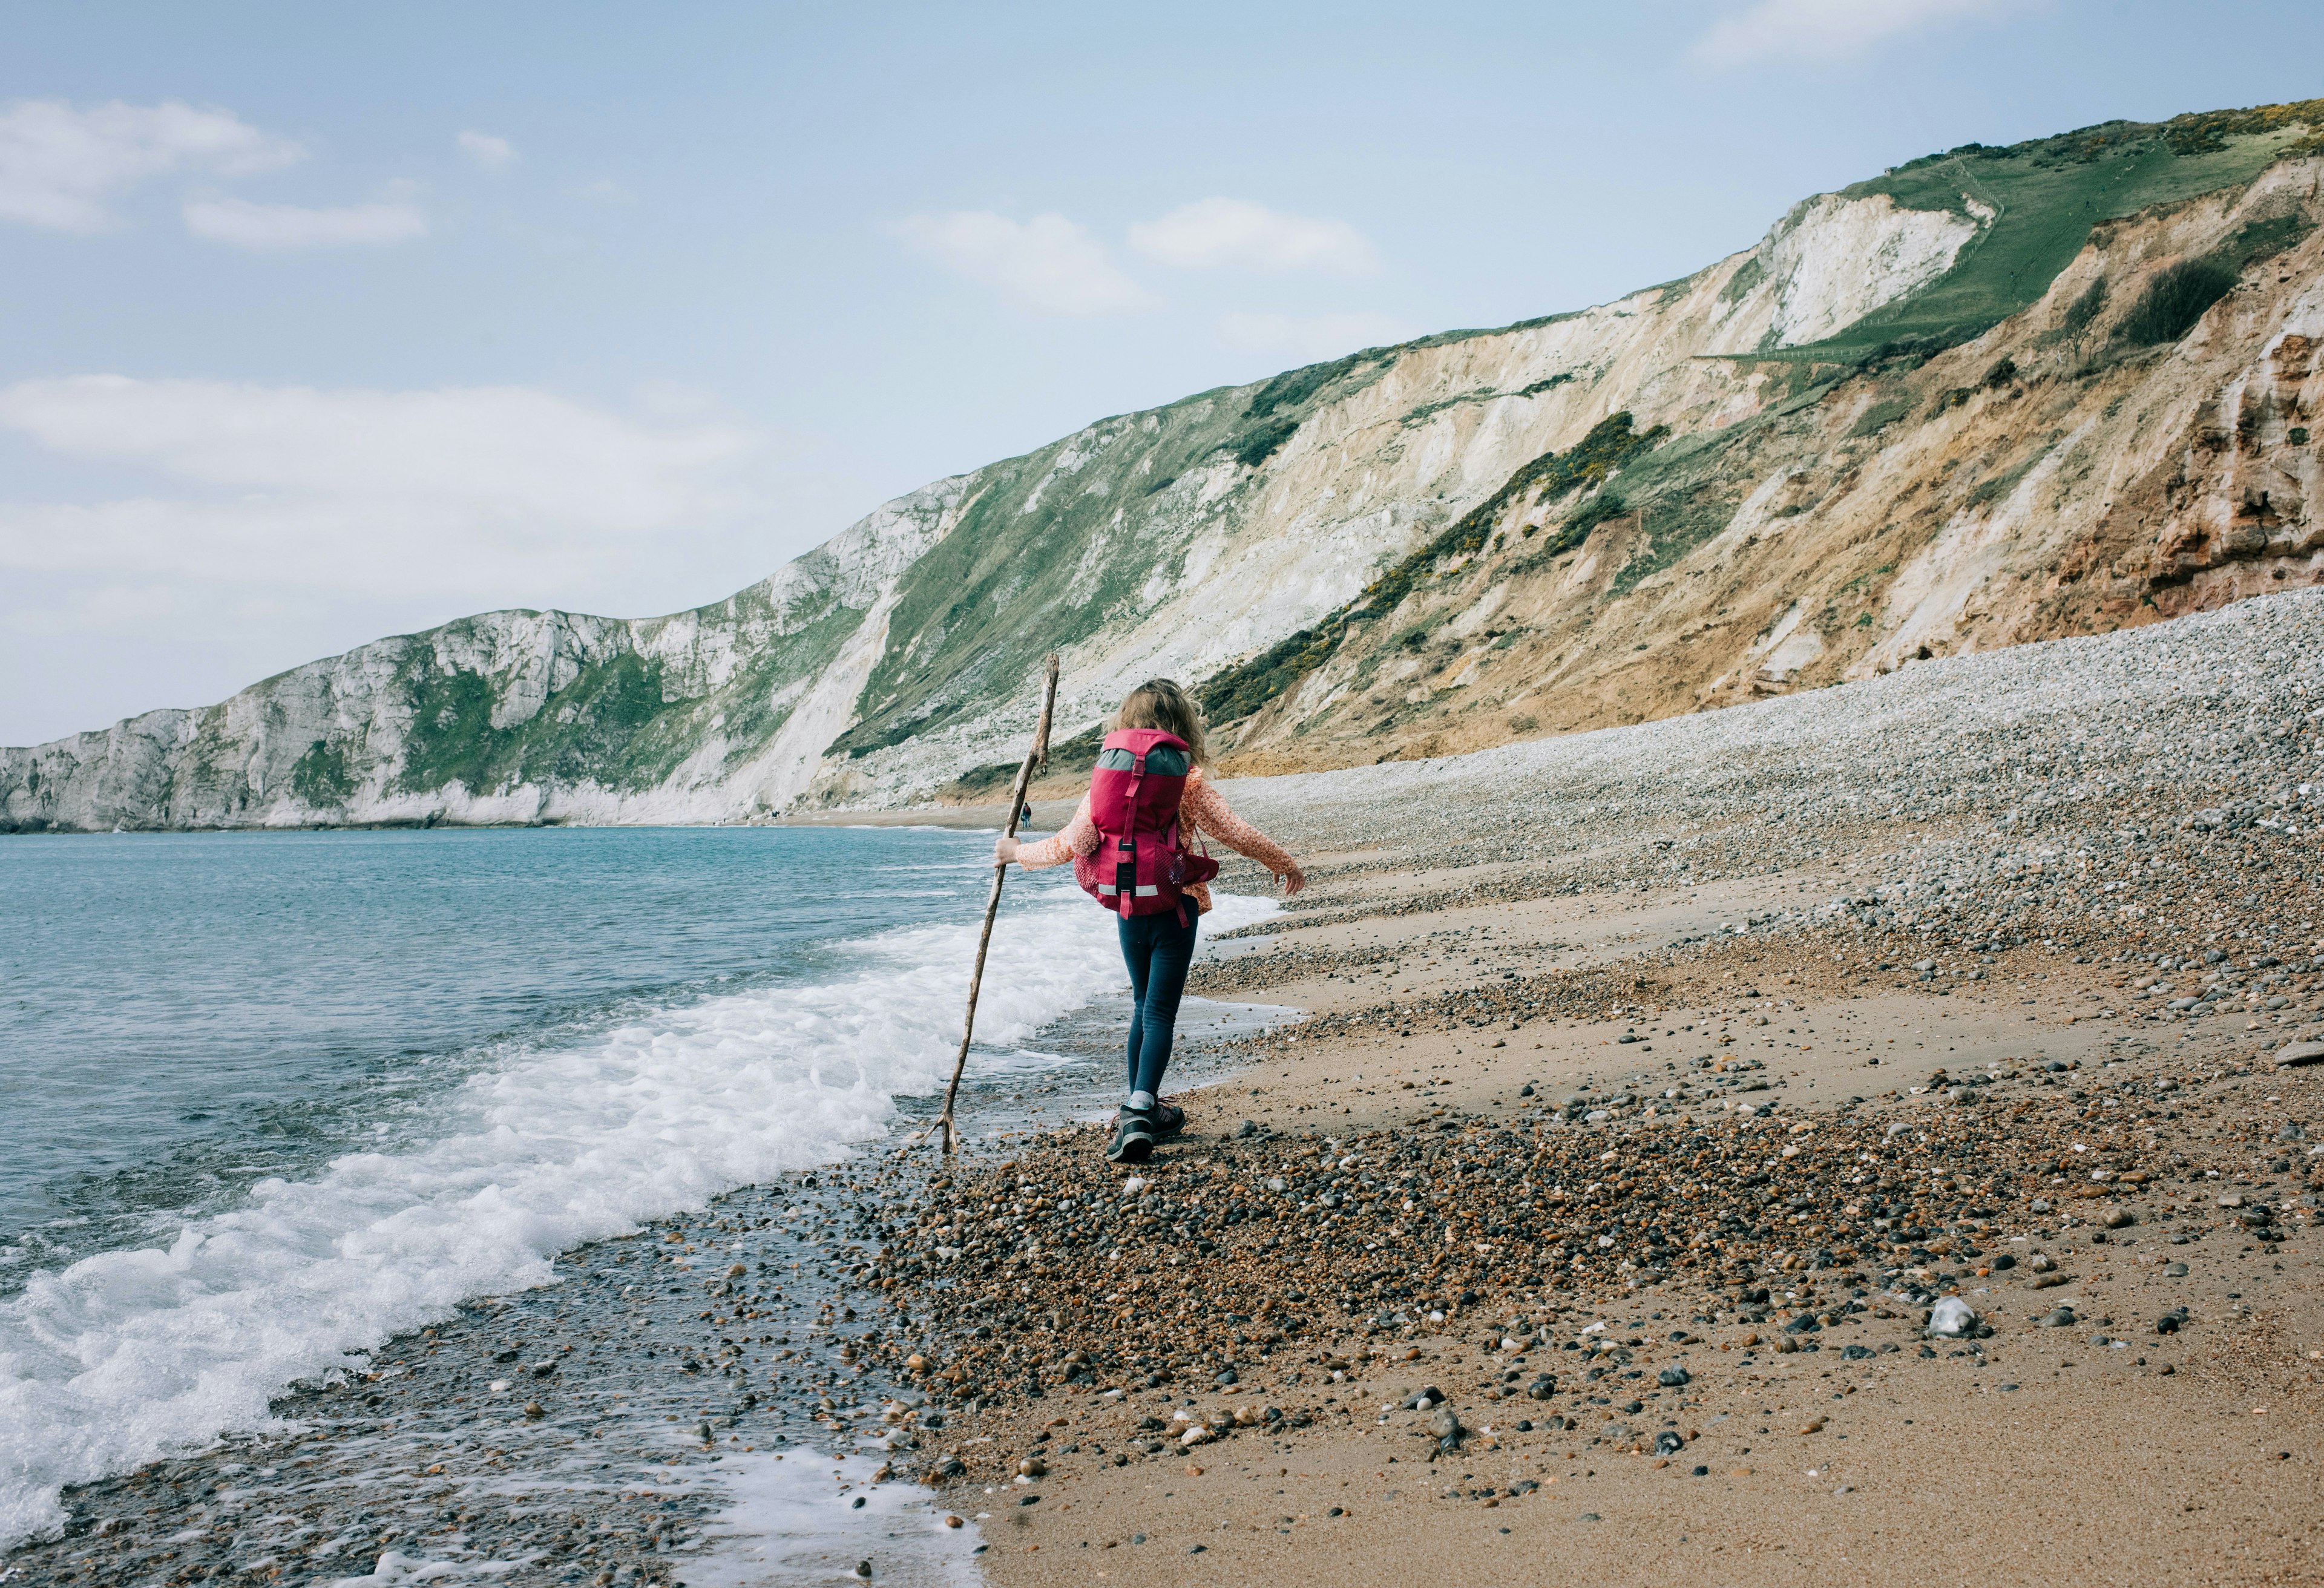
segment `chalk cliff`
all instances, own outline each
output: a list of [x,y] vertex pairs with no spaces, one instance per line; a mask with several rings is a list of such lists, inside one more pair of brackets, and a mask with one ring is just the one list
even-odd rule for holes
[[761,583],[698,610],[641,620],[534,611],[490,613],[307,664],[202,709],[157,711],[39,747],[0,750],[0,831],[423,823],[749,821],[803,809],[897,805],[990,792],[997,760],[1029,725],[1040,652],[1064,650],[1061,734],[1084,734],[1130,684],[1158,672],[1199,684],[1234,771],[1294,770],[1422,755],[1745,701],[1950,653],[2143,622],[2324,577],[2313,413],[2324,392],[2324,101],[2098,127],[2002,149],[1968,145],[1797,205],[1751,250],[1608,304],[1491,330],[1448,332],[1096,422],[1055,443],[895,500]]

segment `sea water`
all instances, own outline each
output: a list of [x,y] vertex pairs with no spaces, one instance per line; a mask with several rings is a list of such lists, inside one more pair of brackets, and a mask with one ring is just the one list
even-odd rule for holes
[[[899,1100],[938,1091],[949,1071],[990,870],[991,836],[936,830],[745,828],[45,837],[0,846],[0,1548],[55,1521],[57,1490],[266,1422],[270,1397],[475,1297],[544,1283],[558,1252],[699,1205],[730,1189],[834,1159],[891,1131]],[[1111,923],[1056,872],[1012,875],[985,974],[972,1076],[1054,1064],[1028,1039],[1124,983]],[[1213,929],[1257,918],[1268,904],[1222,894]]]

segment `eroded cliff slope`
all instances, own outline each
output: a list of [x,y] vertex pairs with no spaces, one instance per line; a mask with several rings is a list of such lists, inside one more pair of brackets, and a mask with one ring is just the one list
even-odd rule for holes
[[1292,770],[1419,755],[1737,702],[1958,651],[2145,621],[2320,577],[2313,413],[2324,319],[2324,101],[1950,151],[1796,207],[1757,245],[1687,278],[1582,312],[1379,349],[1096,423],[1036,452],[914,492],[726,602],[640,621],[530,611],[488,614],[295,669],[206,709],[159,711],[38,748],[0,750],[0,826],[17,831],[404,822],[711,822],[979,794],[1030,718],[1039,653],[1065,651],[1064,734],[1086,731],[1130,683],[1157,672],[1199,681],[1236,771]]

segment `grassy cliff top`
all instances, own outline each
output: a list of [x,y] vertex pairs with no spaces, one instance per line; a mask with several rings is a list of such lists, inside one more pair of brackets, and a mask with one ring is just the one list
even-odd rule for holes
[[1994,213],[1947,273],[1927,287],[1866,317],[1823,342],[1784,350],[1775,356],[1812,361],[1851,358],[1883,343],[1917,341],[1938,346],[1966,341],[2036,301],[2081,249],[2094,226],[2150,208],[2244,185],[2287,152],[2324,152],[2324,98],[2292,103],[2185,115],[2160,124],[2116,121],[2002,147],[1971,143],[1917,159],[1841,191],[1842,198],[1886,195],[1902,208],[1971,215],[1971,200]]

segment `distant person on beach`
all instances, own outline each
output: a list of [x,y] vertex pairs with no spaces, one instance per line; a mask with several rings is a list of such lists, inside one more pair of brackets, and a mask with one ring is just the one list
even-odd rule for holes
[[1149,1159],[1156,1144],[1183,1129],[1185,1111],[1162,1100],[1158,1093],[1171,1053],[1176,1019],[1195,944],[1198,917],[1213,907],[1206,882],[1216,863],[1185,853],[1184,840],[1203,834],[1267,867],[1290,896],[1305,887],[1303,869],[1281,847],[1238,817],[1203,776],[1207,747],[1199,709],[1174,681],[1156,679],[1139,687],[1124,700],[1100,753],[1091,789],[1063,831],[1035,845],[1004,836],[996,843],[995,862],[1038,869],[1074,860],[1082,885],[1114,914],[1134,997],[1127,1039],[1127,1095],[1106,1148],[1110,1161],[1136,1163]]

